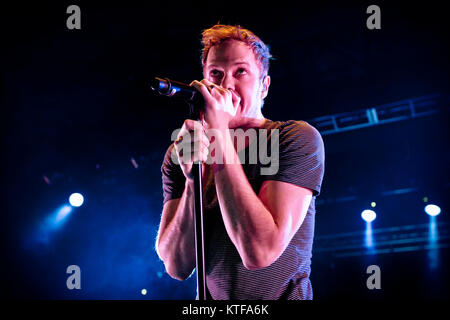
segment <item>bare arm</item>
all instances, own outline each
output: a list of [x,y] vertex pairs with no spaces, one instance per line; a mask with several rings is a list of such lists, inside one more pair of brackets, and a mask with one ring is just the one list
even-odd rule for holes
[[229,164],[214,167],[214,175],[218,199],[227,232],[238,251],[245,267],[251,270],[265,267],[273,263],[283,252],[301,225],[306,215],[312,196],[312,191],[289,183],[274,181],[268,181],[264,182],[258,195],[253,190],[238,160],[230,135],[225,133],[221,145],[228,150],[222,153],[228,158],[224,161]]
[[186,179],[185,189],[181,198],[169,200],[164,204],[162,216],[157,239],[157,252],[159,256],[164,263],[167,273],[172,277],[179,280],[185,280],[192,272],[195,267],[195,242],[193,212],[193,183]]
[[196,265],[195,238],[194,213],[194,194],[192,170],[193,161],[206,160],[209,141],[203,131],[200,122],[196,122],[188,119],[184,123],[175,142],[174,147],[180,167],[185,177],[185,186],[181,198],[167,201],[164,205],[156,245],[156,249],[159,256],[164,263],[166,270],[171,277],[180,280],[185,280],[192,272]]

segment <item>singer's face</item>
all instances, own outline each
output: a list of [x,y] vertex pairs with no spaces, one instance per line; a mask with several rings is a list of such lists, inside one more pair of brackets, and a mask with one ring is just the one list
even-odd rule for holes
[[260,110],[263,98],[267,95],[267,90],[262,90],[263,86],[261,76],[261,68],[251,48],[241,41],[233,40],[227,40],[221,44],[212,47],[209,52],[203,70],[206,79],[226,89],[234,91],[241,99],[235,117],[248,117],[253,118],[260,114]]

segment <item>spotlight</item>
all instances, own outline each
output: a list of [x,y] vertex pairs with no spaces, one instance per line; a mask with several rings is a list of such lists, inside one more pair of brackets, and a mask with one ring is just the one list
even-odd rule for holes
[[374,241],[372,231],[372,226],[370,222],[368,222],[366,223],[365,238],[365,246],[370,249],[371,248],[374,246]]
[[69,203],[74,207],[79,207],[83,204],[84,200],[84,197],[79,193],[73,193],[69,198]]
[[146,295],[147,294],[147,290],[146,289],[142,289],[141,292],[142,295]]
[[72,211],[72,207],[68,206],[69,205],[64,205],[58,210],[54,220],[55,227],[56,226],[64,221],[63,220],[68,216],[68,214]]
[[372,221],[376,219],[376,213],[372,210],[367,209],[362,211],[361,216],[364,221],[366,221],[365,238],[365,246],[370,250],[372,250],[374,246],[374,241],[372,231]]
[[438,206],[433,204],[430,204],[425,206],[424,210],[428,215],[432,216],[436,216],[440,214],[441,210],[442,209]]
[[372,222],[376,217],[376,213],[372,210],[363,210],[361,214],[362,219],[366,221],[367,222]]

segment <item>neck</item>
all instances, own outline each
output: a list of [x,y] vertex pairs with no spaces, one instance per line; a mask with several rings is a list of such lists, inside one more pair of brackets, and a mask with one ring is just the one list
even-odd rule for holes
[[229,126],[230,129],[237,128],[253,128],[257,127],[258,128],[262,127],[265,122],[267,121],[262,114],[261,109],[259,108],[253,112],[255,113],[242,115],[241,117],[233,119],[230,123]]
[[230,129],[241,128],[261,128],[266,121],[268,120],[263,117],[261,118],[250,118],[242,117],[238,119],[234,119],[230,122],[229,127]]

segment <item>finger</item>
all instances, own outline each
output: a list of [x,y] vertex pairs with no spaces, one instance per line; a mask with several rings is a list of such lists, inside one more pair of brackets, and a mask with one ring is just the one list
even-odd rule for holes
[[207,148],[203,150],[202,155],[202,160],[203,162],[207,162],[209,154],[209,148],[208,150]]
[[190,119],[186,119],[177,135],[177,139],[176,140],[181,139],[177,142],[181,142],[182,138],[180,139],[180,138],[181,136],[185,137],[189,135],[190,136],[195,137],[191,134],[196,132],[197,131],[199,132],[203,131],[203,126],[201,122],[202,121],[195,121]]
[[199,82],[203,84],[209,89],[210,93],[217,91],[223,94],[224,93],[225,93],[229,90],[227,90],[221,86],[214,83],[206,79],[203,79],[203,80]]
[[208,157],[207,154],[206,154],[200,153],[202,154],[195,155],[193,158],[193,162],[207,162]]
[[227,96],[225,95],[229,94],[229,90],[225,89],[222,87],[215,85],[211,85],[210,90],[210,94],[213,96],[217,97],[222,96]]
[[207,86],[203,83],[196,80],[194,80],[190,85],[192,86],[196,89],[202,94],[205,99],[210,99],[211,95],[209,90]]
[[195,145],[201,145],[205,147],[209,147],[210,142],[208,137],[205,131],[202,127],[196,125],[196,129],[188,131],[186,134],[177,136],[179,137],[174,141],[175,147],[179,149],[183,148],[190,148],[194,146]]
[[[182,162],[185,163],[189,163],[190,161],[189,159],[185,159],[183,157],[184,155],[186,157],[190,155],[190,151],[194,142],[196,137],[199,142],[202,136],[201,132],[203,132],[203,127],[200,121],[195,121],[190,119],[186,119],[183,124],[182,127],[178,133],[174,143],[175,154],[177,155],[179,159],[182,158],[184,159]],[[195,134],[195,129],[197,129],[197,134]]]
[[185,120],[184,120],[183,124],[179,133],[178,132],[178,136],[183,135],[184,135],[188,132],[194,130],[196,124],[194,123],[196,122],[195,120],[187,119]]
[[201,121],[196,121],[194,122],[193,139],[195,141],[201,141],[204,134],[204,130],[203,125]]
[[180,134],[174,142],[175,145],[177,145],[183,141],[183,136],[181,135]]
[[[202,134],[198,136],[193,138],[189,143],[192,145],[201,145],[205,147],[209,147],[209,141],[207,137],[204,135]],[[179,143],[182,144],[183,144],[183,142]]]
[[202,140],[203,144],[207,147],[209,147],[210,143],[210,141],[209,137],[206,132],[205,130],[203,133]]
[[175,146],[175,152],[179,157],[183,157],[183,155],[187,157],[190,155],[190,159],[197,154],[200,154],[204,152],[209,152],[209,144],[207,144],[201,141],[195,141],[191,143],[181,143]]
[[202,151],[206,149],[207,150],[209,150],[209,141],[203,139],[199,141],[194,141],[190,146],[194,152],[198,151],[198,150]]
[[196,125],[196,129],[187,131],[183,134],[180,129],[180,134],[178,135],[176,140],[174,141],[175,147],[180,147],[195,144],[193,143],[198,143],[207,146],[209,146],[209,139],[207,134],[203,127],[204,126],[200,127]]
[[190,150],[189,155],[190,155],[189,160],[193,162],[198,161],[205,161],[207,158],[209,154],[209,149],[204,147],[200,145],[196,145]]
[[231,90],[230,91],[232,96],[232,100],[233,104],[235,107],[240,103],[241,99],[240,97],[235,91]]
[[206,79],[203,79],[199,82],[207,86],[208,87],[212,87],[217,86],[217,85],[210,81]]
[[180,163],[187,164],[191,163],[198,160],[202,158],[204,152],[205,153],[206,152],[204,146],[203,146],[199,143],[195,144],[189,144],[179,145],[176,149],[176,153],[180,161]]
[[221,86],[214,83],[206,79],[204,79],[199,82],[206,86],[212,96],[214,92],[216,93],[218,92],[223,95],[224,94],[229,91],[227,90]]

